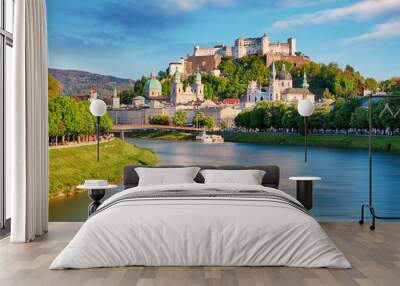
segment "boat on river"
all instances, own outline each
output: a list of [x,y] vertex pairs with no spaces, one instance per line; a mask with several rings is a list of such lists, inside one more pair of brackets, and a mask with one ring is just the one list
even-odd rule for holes
[[196,136],[196,141],[200,141],[204,143],[223,143],[224,141],[223,137],[219,135],[207,135],[205,130],[204,130],[201,135]]

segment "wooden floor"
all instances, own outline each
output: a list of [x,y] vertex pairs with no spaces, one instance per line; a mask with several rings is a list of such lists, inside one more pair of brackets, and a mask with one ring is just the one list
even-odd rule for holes
[[370,232],[367,225],[361,226],[356,223],[344,222],[322,223],[321,224],[352,264],[353,268],[348,270],[330,269],[310,269],[279,267],[135,267],[81,270],[48,270],[49,265],[54,258],[58,254],[80,227],[81,223],[51,223],[49,233],[35,242],[27,244],[10,244],[7,238],[0,241],[0,285],[5,286],[30,285],[74,286],[89,285],[133,285],[142,286],[165,285],[169,286],[190,285],[225,285],[230,286],[241,285],[245,286],[278,285],[344,285],[348,286],[355,285],[400,285],[400,223],[379,223],[375,232]]

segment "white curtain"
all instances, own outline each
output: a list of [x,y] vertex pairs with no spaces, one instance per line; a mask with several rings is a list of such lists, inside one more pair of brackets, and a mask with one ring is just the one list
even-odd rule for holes
[[11,231],[10,242],[26,242],[30,241],[46,232],[48,228],[48,114],[48,67],[46,9],[45,0],[16,0],[15,5],[14,58],[15,62],[13,73],[13,95],[6,99],[6,187],[11,189]]

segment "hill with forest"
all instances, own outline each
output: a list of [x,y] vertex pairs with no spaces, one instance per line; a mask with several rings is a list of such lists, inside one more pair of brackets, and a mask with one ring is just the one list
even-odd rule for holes
[[119,90],[126,90],[130,89],[135,85],[135,81],[131,79],[125,79],[113,76],[97,74],[83,71],[75,70],[49,69],[49,73],[58,81],[61,83],[62,94],[67,96],[78,95],[87,95],[89,92],[92,85],[95,84],[97,87],[97,91],[100,98],[105,99],[109,99],[112,95],[115,86]]

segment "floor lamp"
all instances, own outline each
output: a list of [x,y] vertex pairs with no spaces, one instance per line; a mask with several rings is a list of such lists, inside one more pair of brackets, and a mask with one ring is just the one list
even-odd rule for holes
[[104,115],[105,113],[107,108],[105,102],[99,99],[96,99],[92,101],[90,105],[90,111],[96,118],[96,129],[97,149],[97,162],[99,162],[99,135],[100,121],[100,117]]
[[[369,132],[368,148],[369,160],[369,182],[368,180],[369,188],[369,199],[368,204],[362,204],[361,209],[361,218],[359,222],[360,225],[364,224],[364,208],[368,208],[372,217],[372,225],[370,226],[370,230],[375,230],[375,223],[376,219],[387,220],[400,220],[400,217],[392,217],[378,216],[373,206],[372,193],[373,195],[372,176],[373,172],[372,153],[372,128],[373,130],[372,121],[372,106],[371,101],[372,97],[370,93],[368,100],[368,110]],[[373,96],[373,98],[400,98],[400,96]]]
[[299,113],[303,118],[304,116],[305,139],[304,145],[305,159],[305,163],[307,163],[308,152],[307,147],[307,135],[308,131],[307,126],[307,117],[311,116],[313,114],[315,107],[312,101],[311,101],[307,99],[303,99],[298,102],[298,106],[297,109]]

